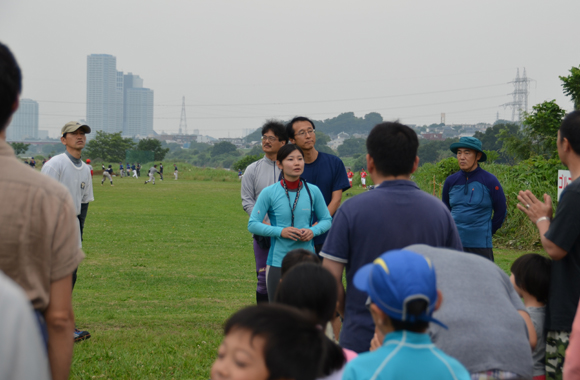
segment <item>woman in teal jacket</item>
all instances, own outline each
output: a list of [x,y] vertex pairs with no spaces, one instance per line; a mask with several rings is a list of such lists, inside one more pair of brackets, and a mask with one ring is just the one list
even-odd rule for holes
[[[291,249],[303,248],[314,252],[313,237],[323,234],[330,229],[332,220],[322,194],[318,187],[303,180],[300,176],[304,170],[304,159],[302,150],[294,144],[287,144],[278,151],[277,158],[277,165],[281,169],[283,177],[280,181],[262,190],[257,200],[249,220],[248,229],[251,233],[272,238],[270,250],[268,255],[266,279],[269,297],[272,302],[280,278],[281,264],[284,257]],[[271,225],[262,222],[267,214]],[[313,225],[314,215],[319,222]]]

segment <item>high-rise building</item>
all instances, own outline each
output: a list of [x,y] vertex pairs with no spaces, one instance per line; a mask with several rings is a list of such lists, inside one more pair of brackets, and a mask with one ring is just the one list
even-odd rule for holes
[[145,137],[153,134],[153,112],[154,94],[153,90],[146,88],[129,88],[125,90],[125,109],[126,121],[123,135],[132,137],[136,136]]
[[119,77],[116,67],[116,57],[106,54],[92,54],[87,57],[87,108],[86,112],[87,120],[87,124],[95,131],[101,130],[108,133],[114,133],[122,130],[122,123],[118,125],[119,121],[118,114],[120,110],[122,116],[122,103],[119,107],[119,96],[118,81]]
[[39,107],[36,101],[29,99],[20,99],[20,104],[18,109],[15,113],[7,130],[7,141],[21,141],[25,139],[38,139],[39,119]]

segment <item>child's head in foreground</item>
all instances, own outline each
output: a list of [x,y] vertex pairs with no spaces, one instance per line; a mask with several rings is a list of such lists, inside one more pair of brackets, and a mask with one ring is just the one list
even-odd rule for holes
[[526,293],[536,298],[539,303],[547,304],[551,272],[551,260],[541,255],[533,253],[529,253],[521,256],[515,260],[511,267],[511,274],[510,278],[513,286],[520,297],[524,297]]
[[442,300],[441,294],[436,287],[436,277],[434,269],[430,261],[421,255],[410,251],[400,250],[395,250],[384,253],[372,263],[361,267],[354,276],[354,286],[368,295],[367,305],[376,325],[385,335],[393,331],[404,330],[420,333],[425,332],[431,321],[445,327],[442,323],[431,317],[433,312],[438,309]]
[[224,327],[225,334],[224,339],[218,350],[218,354],[211,370],[211,380],[218,380],[227,379],[232,380],[274,380],[278,379],[315,380],[318,373],[323,351],[323,332],[317,328],[315,322],[302,313],[295,309],[281,305],[260,304],[242,309],[229,318]]
[[282,261],[281,268],[281,277],[284,277],[286,273],[293,267],[301,263],[308,262],[316,264],[320,264],[320,259],[312,252],[305,249],[299,248],[289,251],[285,256]]

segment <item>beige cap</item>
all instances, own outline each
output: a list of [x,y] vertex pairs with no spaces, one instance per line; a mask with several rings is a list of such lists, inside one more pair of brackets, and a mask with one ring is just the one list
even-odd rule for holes
[[61,137],[66,133],[74,132],[82,128],[85,133],[90,133],[91,131],[90,127],[87,125],[85,125],[75,121],[69,121],[61,130]]

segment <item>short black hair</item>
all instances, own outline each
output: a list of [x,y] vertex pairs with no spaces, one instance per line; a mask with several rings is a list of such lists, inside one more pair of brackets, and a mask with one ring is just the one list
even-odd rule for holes
[[546,257],[535,253],[528,253],[517,258],[513,263],[510,269],[514,277],[516,285],[521,289],[532,295],[541,303],[547,303],[548,299],[551,274],[551,269],[552,261]]
[[237,328],[251,332],[252,338],[258,336],[265,340],[264,355],[266,366],[269,372],[269,379],[280,379],[285,378],[299,380],[315,380],[318,374],[323,355],[323,333],[308,316],[289,306],[270,304],[262,304],[247,307],[237,312],[229,318],[225,325],[224,330],[225,336]]
[[308,262],[316,264],[320,264],[321,262],[317,255],[310,251],[302,248],[298,248],[290,251],[285,256],[282,261],[281,268],[281,277],[283,278],[288,271],[293,267],[301,263]]
[[560,132],[560,139],[567,138],[570,144],[572,149],[576,154],[580,155],[580,110],[576,110],[566,115],[562,122],[559,130]]
[[14,56],[8,47],[0,42],[0,131],[4,130],[7,126],[7,123],[13,112],[13,105],[17,100],[22,90],[22,77],[20,68]]
[[315,130],[315,125],[313,121],[306,117],[301,116],[297,116],[287,123],[286,128],[287,133],[288,137],[294,139],[295,137],[293,126],[294,123],[304,121],[308,122],[311,124],[313,129]]
[[383,175],[390,175],[394,176],[411,174],[416,157],[419,144],[417,135],[411,128],[397,122],[384,122],[377,125],[372,129],[366,141],[367,152],[373,160],[376,168],[379,173]]
[[279,149],[277,153],[277,161],[281,162],[289,155],[294,151],[297,150],[304,156],[304,154],[301,148],[294,144],[286,144]]
[[[292,306],[315,317],[320,327],[324,328],[329,321],[335,316],[337,297],[337,289],[336,282],[332,274],[325,268],[318,264],[310,262],[303,262],[290,269],[278,286],[274,302]],[[322,362],[320,377],[325,377],[343,367],[346,361],[342,349],[325,336],[324,342],[326,354]]]
[[[423,321],[416,321],[414,322],[397,320],[389,316],[392,324],[395,331],[404,330],[420,333],[424,332],[429,326],[429,322]],[[426,300],[422,299],[418,299],[407,302],[406,307],[407,315],[413,315],[418,316],[426,312],[428,308],[428,304]]]
[[269,131],[271,131],[277,137],[279,141],[284,141],[286,144],[288,141],[288,137],[285,125],[281,121],[273,120],[267,120],[265,124],[262,127],[261,134],[262,136]]

